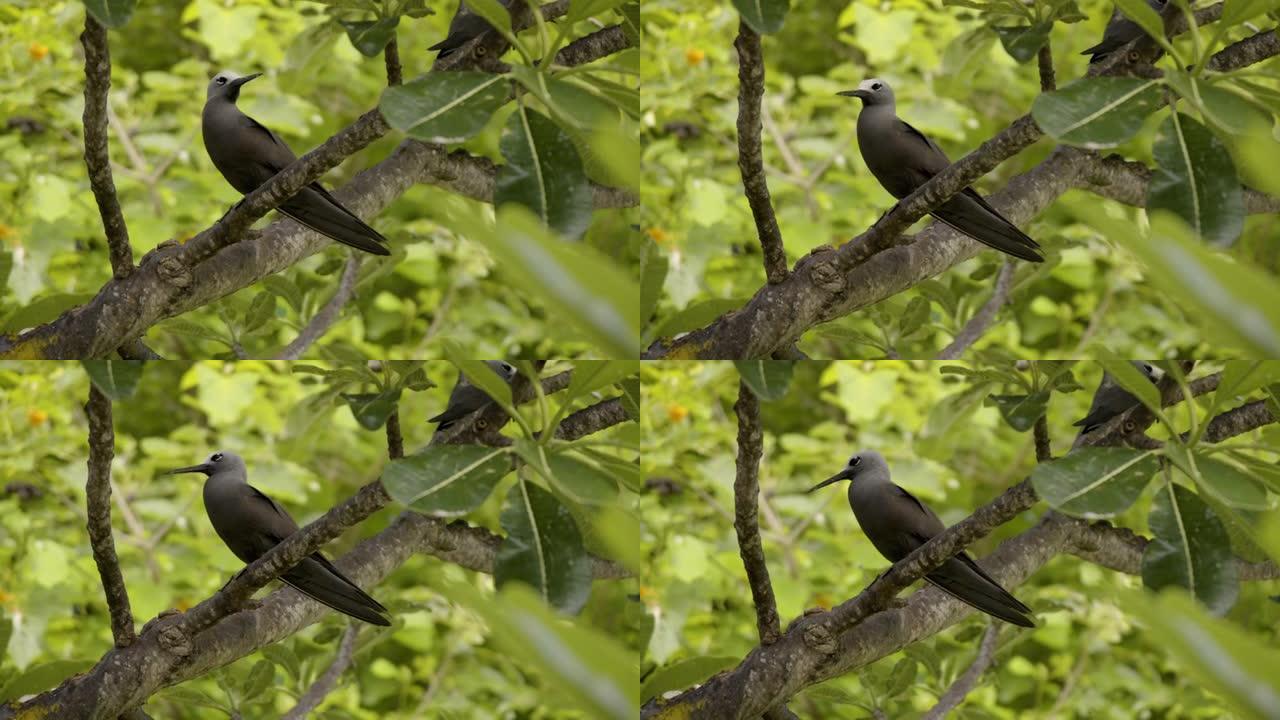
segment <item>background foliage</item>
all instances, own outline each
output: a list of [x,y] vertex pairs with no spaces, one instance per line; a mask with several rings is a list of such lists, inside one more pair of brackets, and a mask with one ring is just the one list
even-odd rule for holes
[[[116,544],[138,627],[168,607],[184,610],[213,593],[243,566],[213,532],[202,507],[200,476],[162,476],[161,471],[198,462],[217,448],[233,449],[245,456],[251,483],[273,497],[304,525],[379,476],[387,465],[386,435],[378,421],[352,412],[368,404],[339,398],[334,386],[366,394],[376,389],[355,367],[326,366],[327,379],[301,365],[285,363],[148,363],[133,395],[114,403],[116,451],[112,472]],[[602,717],[602,713],[576,711],[581,682],[598,689],[597,697],[621,692],[633,704],[635,663],[615,660],[638,657],[641,612],[632,581],[577,581],[574,591],[582,609],[576,615],[558,614],[516,583],[495,594],[493,577],[417,554],[369,591],[392,611],[392,629],[363,628],[354,663],[316,716],[327,718],[383,718]],[[90,665],[112,645],[107,612],[84,526],[86,423],[82,408],[90,383],[83,367],[72,362],[0,365],[0,699],[7,700],[51,687]],[[278,717],[332,661],[346,619],[331,613],[324,620],[275,645],[152,697],[146,708],[158,718]],[[406,455],[427,444],[433,427],[423,421],[443,408],[457,371],[444,361],[398,364],[377,373],[390,380],[410,378],[398,398]],[[634,502],[634,479],[610,473],[616,488],[607,502],[550,501],[571,508],[587,550],[605,557],[619,557],[614,530],[635,526],[625,521]],[[506,471],[474,500],[465,520],[508,536],[503,514],[515,476]],[[618,468],[635,462],[637,423],[626,422],[593,435],[577,450],[615,458]],[[405,506],[393,503],[324,548],[332,558],[385,527]],[[599,672],[576,681],[563,675],[564,651]],[[573,402],[572,410],[595,402],[589,392]],[[582,363],[574,371],[589,377],[594,364]],[[570,368],[552,363],[548,374]],[[551,408],[566,395],[552,395]],[[592,666],[602,655],[612,662]]]
[[[949,526],[1031,473],[1036,464],[1030,423],[1046,405],[1054,456],[1064,456],[1076,434],[1071,423],[1084,416],[1101,373],[1095,363],[1046,363],[1036,371],[1015,372],[1008,366],[912,362],[811,362],[797,363],[784,396],[760,403],[765,445],[760,475],[762,539],[783,626],[810,607],[829,607],[855,595],[888,566],[859,530],[841,487],[807,495],[804,491],[842,468],[854,451],[876,448],[887,457],[895,481],[930,505]],[[1035,610],[1038,629],[1003,633],[994,663],[958,711],[957,717],[994,718],[1232,717],[1234,694],[1216,695],[1206,688],[1221,689],[1197,663],[1212,653],[1185,650],[1179,637],[1203,631],[1239,653],[1217,670],[1252,666],[1252,653],[1271,654],[1277,646],[1277,581],[1241,583],[1223,623],[1215,624],[1204,608],[1139,592],[1144,580],[1064,555],[1052,560],[1012,592]],[[644,466],[648,491],[642,500],[642,540],[646,561],[641,591],[653,623],[643,659],[642,697],[696,683],[737,662],[757,644],[755,617],[733,528],[733,486],[737,426],[733,408],[740,374],[756,387],[755,368],[723,362],[659,362],[643,366]],[[889,717],[915,717],[935,704],[939,696],[972,661],[986,619],[976,613],[951,628],[858,671],[813,687],[793,699],[791,708],[802,717],[870,717],[875,707]],[[1270,511],[1269,548],[1280,556],[1274,475],[1280,432],[1274,424],[1224,443],[1259,465],[1250,481]],[[1148,511],[1161,502],[1161,486],[1148,472],[1135,503],[1111,521],[1147,536],[1165,531],[1147,524]],[[1019,516],[970,548],[977,558],[1036,523],[1040,510]],[[1045,396],[1029,422],[1009,396],[1026,396],[1033,379]],[[1239,404],[1231,387],[1216,401],[1209,395],[1196,402],[1199,419],[1214,401],[1220,410]],[[1170,412],[1171,422],[1186,427],[1187,410]],[[1265,528],[1263,515],[1236,510]],[[1195,376],[1220,369],[1201,363]],[[1203,553],[1219,551],[1206,537]],[[1180,476],[1181,492],[1193,483]]]
[[[544,165],[567,185],[559,195],[573,200],[552,223],[565,234],[527,231],[507,219],[495,230],[492,207],[431,185],[416,184],[371,221],[396,252],[387,262],[364,259],[355,301],[320,345],[350,347],[375,358],[441,357],[443,337],[461,344],[475,357],[612,355],[618,352],[572,322],[547,322],[549,313],[561,312],[555,295],[590,279],[589,269],[615,274],[625,292],[641,236],[631,229],[633,209],[590,211],[588,178],[617,187],[635,187],[638,52],[632,48],[560,77],[559,84],[596,89],[605,99],[524,96],[521,103],[508,102],[512,78],[502,77],[496,98],[444,136],[458,148],[502,164],[523,148],[503,148],[504,131],[519,103],[540,119],[547,112],[573,131],[573,141],[553,124],[536,142],[561,146]],[[387,83],[381,47],[396,33],[406,86],[429,69],[435,54],[425,48],[442,39],[456,4],[369,1],[307,2],[191,0],[139,3],[125,23],[108,33],[113,64],[110,141],[115,180],[136,258],[167,240],[184,241],[217,220],[240,197],[215,170],[201,143],[200,115],[209,78],[222,69],[267,73],[244,90],[239,107],[275,131],[301,156],[378,104]],[[79,38],[86,8],[80,1],[6,3],[0,10],[1,70],[0,189],[0,331],[11,333],[55,318],[63,310],[85,302],[110,276],[101,222],[86,178],[81,132],[84,74]],[[273,356],[333,293],[350,250],[336,245],[275,276],[152,331],[148,339],[163,356],[231,356],[234,348],[251,357]],[[521,36],[531,62],[558,31],[564,42],[625,18],[609,1],[563,19],[545,35]],[[524,259],[499,244],[506,241],[532,247],[572,243],[578,266],[557,275]],[[386,157],[405,136],[394,130],[321,179],[333,188]],[[517,166],[499,174],[498,201],[531,205],[530,177]],[[634,351],[635,291],[619,310]],[[514,50],[508,56],[530,81],[539,76]],[[585,115],[600,136],[573,127],[565,118]],[[603,293],[606,307],[623,301]],[[443,134],[414,134],[434,141]]]
[[[1147,204],[1176,211],[1219,245],[1192,274],[1164,266],[1172,246],[1201,247],[1194,235],[1174,225],[1153,225],[1148,242],[1145,212],[1080,190],[1069,191],[1023,228],[1049,251],[1045,265],[1018,264],[1009,306],[979,343],[1007,349],[1018,357],[1071,357],[1096,344],[1126,356],[1230,357],[1231,349],[1258,347],[1237,335],[1205,339],[1222,321],[1197,295],[1199,287],[1231,287],[1222,274],[1257,272],[1259,286],[1273,285],[1280,267],[1276,215],[1240,216],[1237,173],[1256,188],[1277,191],[1266,165],[1280,152],[1271,129],[1280,106],[1274,59],[1229,74],[1179,71],[1233,41],[1274,25],[1275,2],[1236,2],[1223,21],[1174,41],[1179,55],[1161,62],[1168,85],[1189,98],[1177,107],[1195,154],[1194,171],[1172,156],[1177,144],[1167,109],[1109,113],[1097,126],[1128,123],[1118,136],[1091,146],[1160,168]],[[786,20],[764,24],[765,91],[763,159],[790,263],[822,244],[839,245],[868,227],[895,202],[867,171],[856,148],[857,101],[835,95],[877,76],[894,86],[900,116],[934,139],[955,161],[1035,106],[1037,122],[1052,136],[1059,134],[1049,120],[1061,110],[1041,108],[1035,51],[1048,38],[1061,89],[1086,72],[1081,50],[1097,42],[1114,6],[1101,0],[1016,2],[932,0],[814,2],[763,2]],[[698,327],[744,302],[764,281],[754,225],[741,188],[736,149],[737,63],[733,48],[742,2],[652,0],[644,4],[644,226],[671,269],[650,298],[656,311],[648,339]],[[987,250],[938,277],[807,334],[800,348],[817,357],[935,356],[990,294],[1003,257]],[[1050,136],[1002,164],[976,185],[987,194],[1046,158],[1055,145]],[[1236,194],[1201,198],[1202,224],[1194,222],[1186,189],[1190,172],[1203,185],[1237,187]],[[1267,309],[1274,298],[1227,291],[1232,308],[1248,302]],[[1093,127],[1067,140],[1088,145],[1106,128]],[[1082,105],[1091,112],[1101,102],[1100,95]]]

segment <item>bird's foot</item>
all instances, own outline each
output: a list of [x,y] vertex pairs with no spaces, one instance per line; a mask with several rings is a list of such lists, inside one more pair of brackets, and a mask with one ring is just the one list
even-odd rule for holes
[[219,222],[227,217],[226,216],[239,207],[243,204],[244,200],[242,197],[241,199],[229,207],[219,219]]
[[219,590],[220,593],[225,590],[227,586],[231,584],[235,579],[239,577],[244,573],[244,568],[230,578]]

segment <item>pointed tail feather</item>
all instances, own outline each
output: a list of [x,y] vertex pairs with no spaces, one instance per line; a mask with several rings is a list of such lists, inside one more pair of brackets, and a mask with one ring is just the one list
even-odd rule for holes
[[365,223],[321,189],[310,187],[304,189],[276,209],[301,224],[340,243],[373,254],[386,256],[391,252],[381,244],[387,242],[386,238]]
[[1010,594],[978,567],[953,558],[938,569],[926,576],[926,580],[957,599],[983,612],[1009,623],[1024,627],[1035,627],[1031,609]]
[[1032,262],[1043,262],[1043,257],[1038,250],[1039,244],[1002,216],[973,191],[967,190],[953,198],[931,213],[938,220],[975,240],[1015,257]]
[[344,576],[326,560],[313,555],[279,578],[305,595],[339,612],[374,625],[388,626],[392,623],[386,618],[387,609]]

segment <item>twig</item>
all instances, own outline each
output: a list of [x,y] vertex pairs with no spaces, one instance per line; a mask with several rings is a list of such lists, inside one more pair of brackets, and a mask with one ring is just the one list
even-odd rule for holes
[[1086,666],[1089,655],[1087,648],[1081,651],[1079,656],[1070,671],[1052,706],[1044,717],[1049,718],[1057,718],[1059,711],[1063,708],[1083,673]]
[[402,440],[398,408],[388,416],[385,429],[387,438],[388,452],[389,458],[393,460],[403,458],[404,454],[403,439]]
[[604,428],[624,422],[629,419],[621,398],[612,398],[573,412],[564,418],[556,430],[555,437],[567,441],[573,441]]
[[760,107],[763,95],[765,70],[759,35],[740,19],[739,33],[735,42],[739,63],[739,108],[737,122],[738,146],[738,163],[746,196],[752,212],[762,250],[767,279],[770,284],[781,283],[788,275],[786,256],[782,238],[773,209],[763,166]]
[[387,82],[388,86],[396,86],[402,84],[402,72],[401,63],[399,55],[397,39],[394,34],[384,49],[384,62],[386,70]]
[[[1201,438],[1203,442],[1216,443],[1228,438],[1254,430],[1277,421],[1264,400],[1258,400],[1218,415],[1210,421]],[[1143,434],[1130,439],[1133,446],[1145,449],[1153,449],[1163,447],[1165,443]],[[1191,432],[1183,432],[1180,437],[1183,444],[1191,438]]]
[[583,65],[616,53],[633,46],[630,40],[620,25],[615,25],[594,32],[577,39],[563,47],[556,55],[554,62],[559,65],[569,67]]
[[951,360],[957,358],[984,334],[990,326],[999,310],[1007,301],[1016,267],[1013,260],[1006,260],[998,274],[994,290],[991,296],[944,349],[938,355],[938,360]]
[[332,690],[341,676],[351,664],[358,634],[360,629],[357,622],[351,622],[344,633],[336,655],[332,663],[308,690],[304,693],[295,706],[282,716],[282,720],[303,720],[317,707]]
[[1042,414],[1036,421],[1033,429],[1036,457],[1038,463],[1046,462],[1052,460],[1051,443],[1047,425],[1047,416]]
[[1001,625],[994,621],[989,623],[981,641],[976,657],[970,666],[953,683],[934,706],[923,716],[922,720],[941,720],[957,707],[972,690],[993,660]]
[[759,400],[745,382],[740,381],[737,401],[734,406],[738,421],[736,473],[734,485],[735,507],[735,528],[741,557],[744,565],[755,608],[758,632],[762,645],[767,646],[775,643],[780,635],[780,624],[774,595],[760,537],[758,511],[759,465],[762,454],[762,434],[759,415]]
[[87,526],[94,558],[102,583],[111,619],[112,632],[116,647],[121,648],[132,644],[136,638],[127,589],[120,568],[111,528],[111,463],[114,456],[114,435],[111,402],[96,386],[91,384],[89,398],[85,408],[89,426],[88,437],[89,452],[86,491]]
[[1223,72],[1248,66],[1280,54],[1280,30],[1274,28],[1259,33],[1234,43],[1213,55],[1205,65],[1210,70]]
[[1056,80],[1050,41],[1047,38],[1045,42],[1038,52],[1038,64],[1040,80],[1040,84],[1042,92],[1052,91],[1056,89]]
[[326,303],[311,319],[295,339],[282,350],[277,359],[284,360],[297,360],[315,342],[327,332],[337,319],[343,307],[353,297],[362,257],[352,253],[346,261],[339,285],[333,296]]
[[[1070,542],[1064,551],[1094,564],[1119,572],[1131,575],[1141,575],[1142,557],[1150,540],[1126,528],[1113,526],[1105,520],[1091,523],[1081,520],[1070,519],[1066,521],[1072,523]],[[1280,578],[1280,566],[1271,561],[1249,562],[1235,557],[1239,578],[1244,581],[1270,580]]]
[[85,29],[80,38],[85,54],[85,105],[83,113],[85,160],[91,185],[103,224],[109,251],[109,258],[115,279],[123,278],[133,270],[133,257],[127,228],[118,200],[110,166],[107,132],[107,111],[111,64],[106,29],[89,13],[85,13]]

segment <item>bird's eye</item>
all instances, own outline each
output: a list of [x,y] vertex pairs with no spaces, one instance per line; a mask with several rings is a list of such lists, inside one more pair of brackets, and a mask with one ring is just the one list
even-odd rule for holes
[[510,364],[504,362],[501,367],[502,367],[504,373],[509,376],[515,374],[515,368]]
[[872,89],[877,91],[882,88],[881,87],[881,83],[872,83]]
[[860,463],[861,459],[859,456],[854,456],[850,461],[850,466],[856,466]]
[[220,85],[224,85],[227,81],[227,78],[220,76],[216,78],[215,79],[216,83]]
[[223,453],[214,453],[210,458],[211,461],[216,463],[223,459]]

